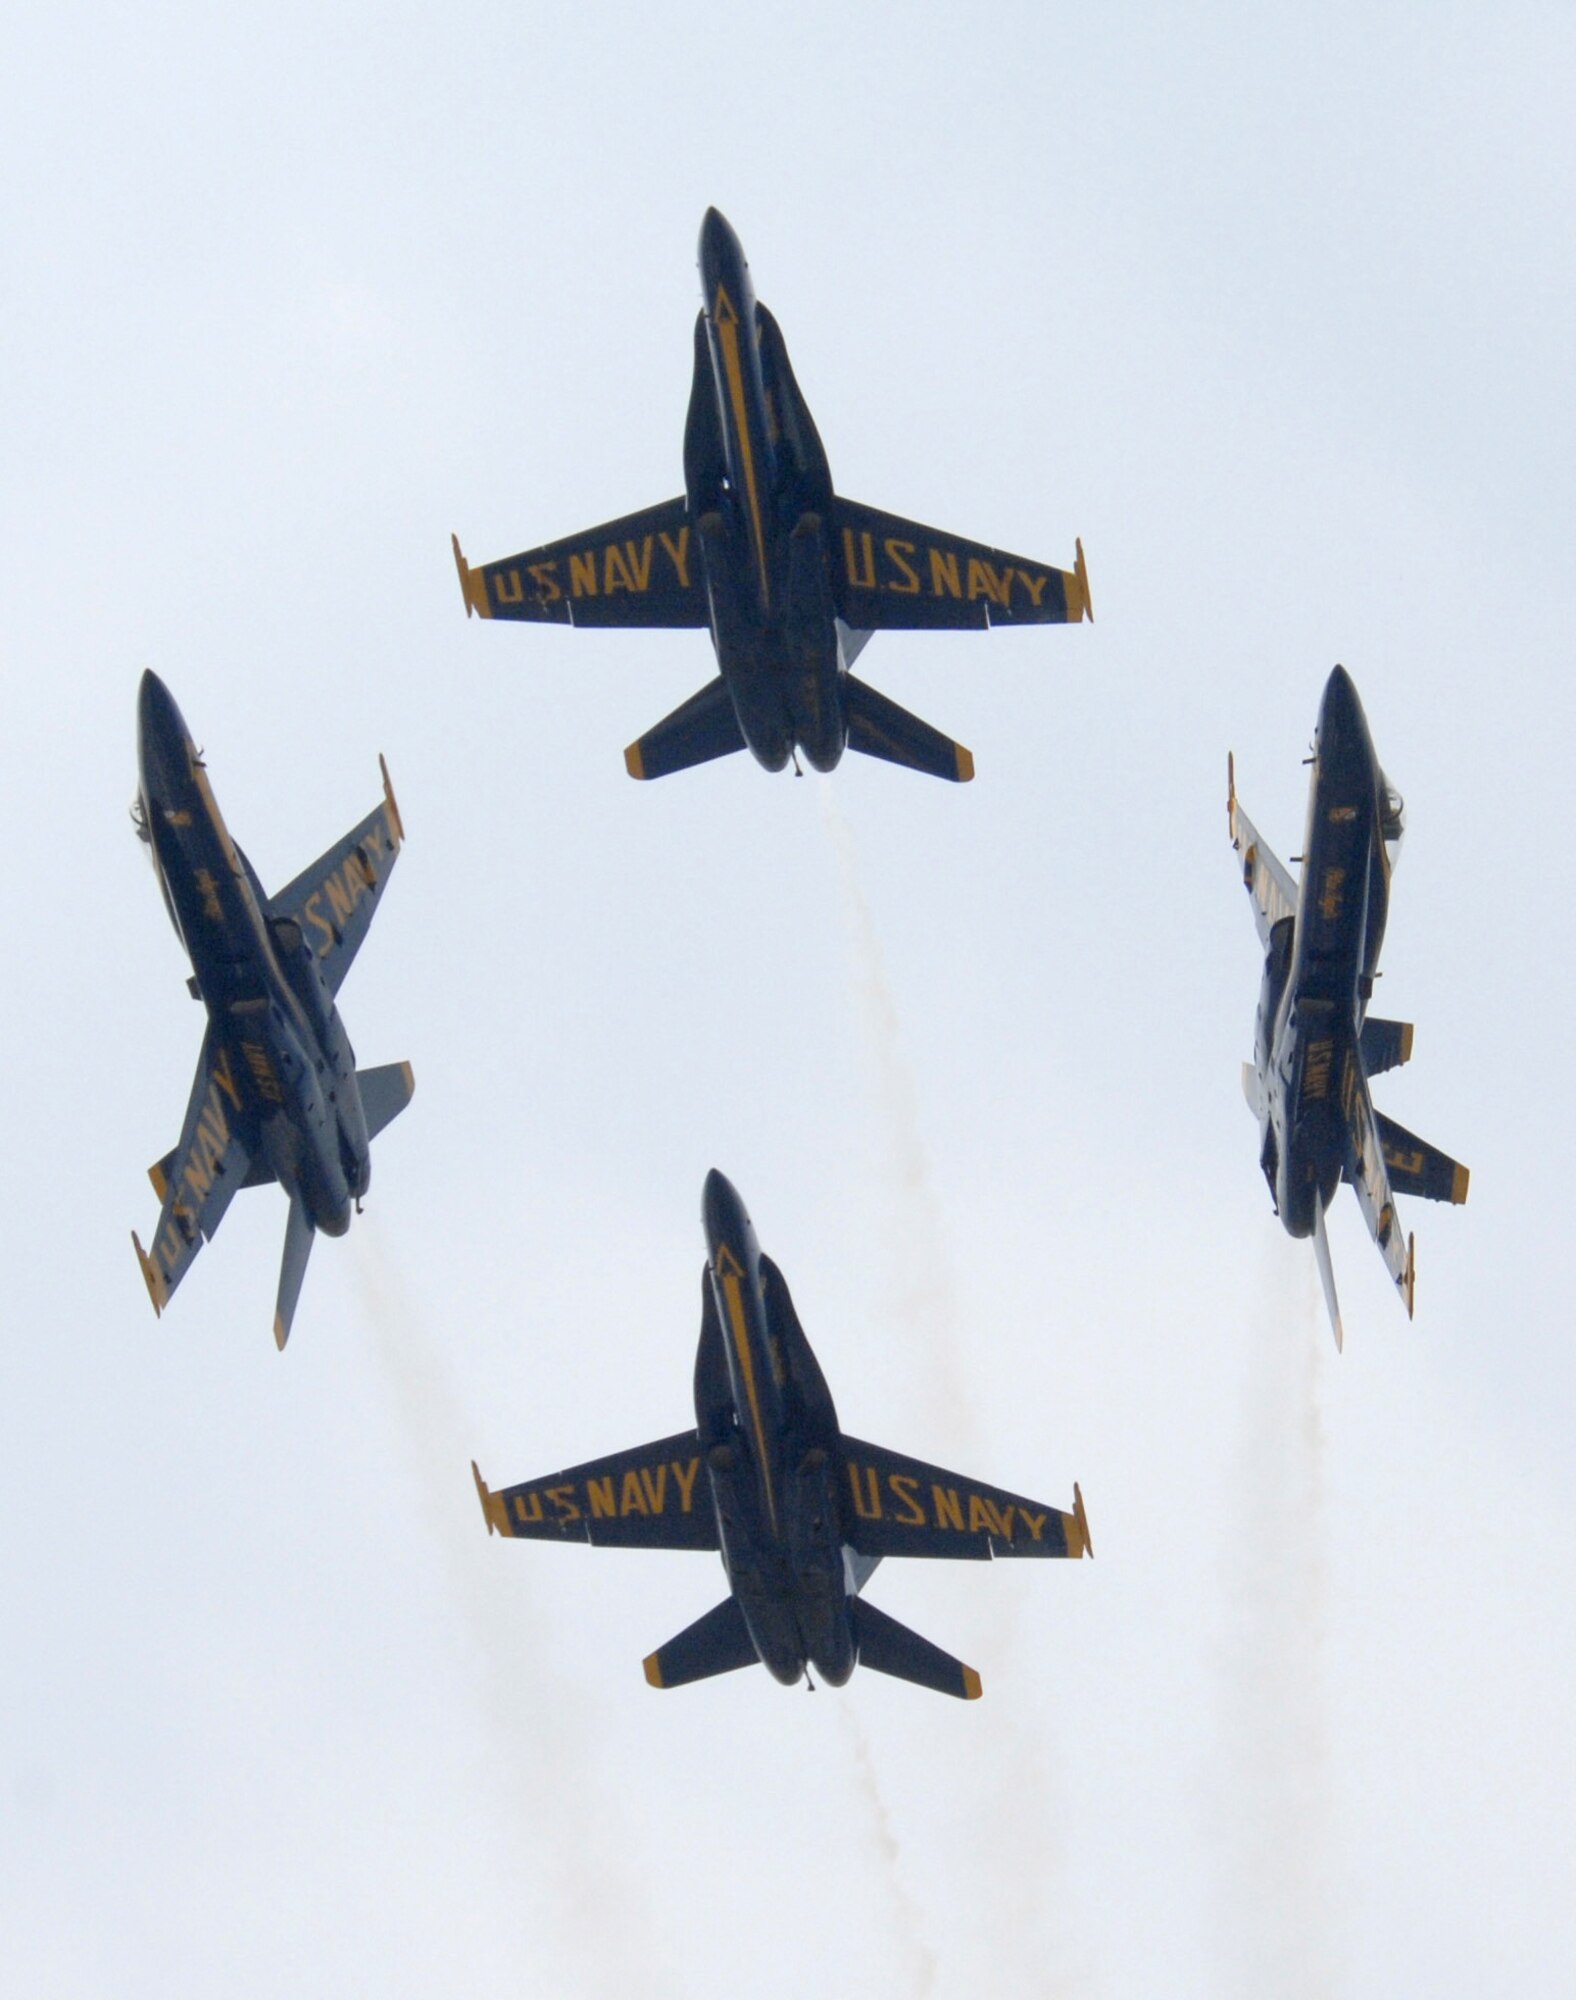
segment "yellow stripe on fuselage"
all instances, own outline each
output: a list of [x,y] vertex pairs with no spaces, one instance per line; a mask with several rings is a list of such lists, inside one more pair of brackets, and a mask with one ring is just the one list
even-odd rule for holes
[[736,431],[739,439],[749,508],[757,553],[763,604],[769,606],[769,581],[751,435],[745,398],[739,342],[739,316],[725,288],[718,284],[713,314],[723,349],[724,368]]
[[[756,1381],[753,1356],[744,1308],[737,1260],[728,1251],[727,1263],[731,1268],[719,1268],[736,1351],[739,1355],[773,1531],[777,1531],[777,1524],[770,1458],[767,1449]],[[718,1253],[718,1266],[722,1267],[722,1253]]]

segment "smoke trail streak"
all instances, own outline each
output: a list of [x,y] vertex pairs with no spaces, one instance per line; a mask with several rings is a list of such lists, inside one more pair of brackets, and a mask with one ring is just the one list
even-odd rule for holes
[[909,1963],[902,1990],[923,1997],[934,1993],[938,1967],[935,1958],[921,1937],[922,1911],[908,1891],[901,1873],[902,1848],[876,1772],[864,1726],[848,1701],[842,1699],[836,1706],[842,1727],[848,1739],[859,1788],[869,1812],[877,1845],[883,1859],[883,1881],[894,1931],[904,1947]]
[[923,1345],[924,1380],[930,1387],[932,1407],[963,1450],[974,1449],[981,1428],[966,1381],[957,1366],[959,1320],[955,1285],[944,1251],[944,1234],[927,1153],[919,1128],[918,1095],[913,1073],[902,1052],[898,1018],[873,917],[860,881],[852,832],[837,803],[833,786],[823,783],[819,789],[823,823],[837,857],[844,893],[856,997],[869,1058],[865,1070],[881,1154],[878,1173],[889,1203],[884,1249],[892,1317]]
[[1295,1288],[1287,1286],[1281,1262],[1266,1259],[1256,1289],[1236,1467],[1237,1489],[1233,1513],[1240,1529],[1225,1555],[1227,1627],[1221,1685],[1221,1741],[1216,1783],[1216,1893],[1222,1989],[1255,1998],[1270,1990],[1291,2000],[1323,2000],[1339,1985],[1340,1954],[1331,1916],[1338,1903],[1332,1853],[1332,1808],[1324,1650],[1328,1623],[1322,1379],[1328,1334],[1312,1260]]
[[[886,1247],[894,1320],[918,1345],[936,1428],[956,1443],[958,1456],[978,1454],[982,1428],[966,1376],[958,1367],[960,1315],[927,1153],[920,1131],[917,1084],[902,1051],[899,1021],[874,920],[860,880],[854,838],[830,784],[819,787],[823,822],[837,857],[843,886],[856,996],[869,1057],[865,1070],[880,1147],[879,1170],[890,1203]],[[969,1902],[986,1913],[984,1932],[985,1963],[972,1966],[972,1990],[1062,1996],[1084,1985],[1067,1968],[1063,1875],[1054,1751],[1026,1708],[997,1711],[967,1771],[975,1800],[971,1824],[1013,1829],[1013,1866],[974,1868]],[[902,1894],[892,1875],[891,1823],[878,1790],[873,1799],[891,1891]],[[1008,1651],[1014,1621],[1010,1607],[1000,1602],[984,1616]]]
[[[617,1803],[595,1779],[595,1730],[574,1685],[545,1665],[523,1574],[488,1579],[478,1559],[482,1517],[464,1501],[472,1432],[435,1342],[427,1337],[388,1240],[379,1237],[373,1217],[364,1217],[350,1236],[362,1305],[452,1594],[469,1626],[483,1665],[483,1712],[519,1822],[521,1846],[514,1865],[549,1885],[541,1899],[556,1921],[559,1962],[576,1966],[576,1988],[611,1996],[665,1989],[663,1944],[654,1929],[641,1886],[617,1859],[635,1848],[621,1833]],[[532,1668],[528,1700],[518,1669],[528,1659]],[[504,1903],[515,1902],[515,1890],[500,1877]]]

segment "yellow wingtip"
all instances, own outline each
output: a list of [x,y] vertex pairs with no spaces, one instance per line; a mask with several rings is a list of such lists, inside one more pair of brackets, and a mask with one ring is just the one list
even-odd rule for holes
[[954,744],[957,782],[964,783],[972,781],[975,775],[975,767],[973,755],[966,747],[960,744]]
[[640,741],[636,741],[628,746],[624,753],[627,772],[633,779],[642,780],[646,778]]
[[451,533],[451,542],[467,616],[478,615],[485,619],[492,617],[492,609],[487,592],[485,572],[472,569],[463,555],[457,535]]
[[397,845],[402,844],[405,837],[402,818],[394,792],[386,760],[380,752],[379,762],[384,791],[385,801]]
[[1462,1204],[1467,1200],[1470,1180],[1470,1170],[1459,1163],[1455,1166],[1452,1183],[1451,1201],[1456,1204]]
[[661,1689],[665,1686],[661,1671],[660,1654],[655,1652],[644,1659],[643,1668],[647,1683],[654,1688]]
[[1080,597],[1079,622],[1085,619],[1092,623],[1094,619],[1084,550],[1081,538],[1075,538],[1075,575],[1078,581]]
[[1399,1061],[1404,1064],[1410,1061],[1413,1047],[1414,1023],[1403,1023],[1401,1028]]
[[131,1233],[139,1263],[156,1315],[161,1316],[164,1305],[168,1302],[168,1288],[162,1272],[146,1254],[135,1229]]
[[1074,1515],[1081,1539],[1081,1545],[1077,1553],[1080,1557],[1086,1555],[1093,1559],[1092,1540],[1085,1505],[1079,1484],[1075,1480],[1074,1489]]
[[477,1462],[473,1460],[470,1466],[489,1535],[494,1533],[495,1527],[491,1504],[490,1490],[480,1474]]
[[964,1664],[962,1668],[963,1698],[967,1700],[978,1700],[982,1693],[982,1684],[978,1671]]
[[163,1164],[161,1160],[148,1167],[148,1177],[158,1200],[163,1203],[167,1190],[167,1181],[163,1169]]
[[1415,1234],[1409,1234],[1404,1296],[1405,1303],[1409,1319],[1415,1317]]

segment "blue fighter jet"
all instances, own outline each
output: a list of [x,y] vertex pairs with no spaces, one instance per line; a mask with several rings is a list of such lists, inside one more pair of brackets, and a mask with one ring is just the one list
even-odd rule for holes
[[740,1196],[715,1170],[704,1183],[703,1216],[708,1253],[702,1280],[702,1322],[694,1379],[695,1428],[494,1493],[471,1464],[489,1534],[597,1545],[719,1552],[730,1588],[722,1602],[645,1660],[645,1677],[654,1688],[669,1688],[761,1662],[784,1685],[808,1679],[811,1667],[833,1686],[846,1683],[856,1663],[962,1699],[979,1697],[979,1674],[869,1603],[860,1593],[882,1558],[1078,1557],[1092,1552],[1081,1493],[1068,1513],[853,1438],[843,1431],[779,1268],[762,1253]]
[[1379,765],[1357,689],[1339,664],[1326,683],[1317,723],[1300,881],[1294,881],[1235,799],[1234,760],[1228,759],[1229,827],[1266,955],[1255,1033],[1255,1060],[1243,1066],[1244,1092],[1261,1128],[1260,1162],[1281,1220],[1292,1237],[1312,1237],[1337,1348],[1344,1340],[1324,1215],[1342,1179],[1352,1184],[1370,1231],[1411,1316],[1415,1291],[1415,1244],[1398,1226],[1394,1190],[1461,1204],[1467,1198],[1469,1171],[1373,1108],[1367,1079],[1410,1059],[1413,1025],[1368,1016],[1387,916],[1391,875],[1404,827],[1403,803]]
[[779,772],[800,750],[815,769],[831,771],[847,747],[956,782],[973,777],[970,752],[856,678],[849,670],[873,632],[1075,622],[1092,615],[1081,543],[1071,573],[879,511],[834,494],[828,461],[773,316],[756,301],[742,245],[715,207],[704,216],[698,252],[704,304],[695,324],[693,378],[684,441],[685,494],[573,537],[472,569],[453,542],[466,610],[484,618],[623,627],[708,627],[719,675],[625,751],[627,768],[635,778],[652,779],[747,747],[766,769]]
[[180,1143],[148,1172],[163,1206],[150,1253],[132,1236],[154,1309],[160,1313],[239,1189],[278,1180],[290,1198],[274,1330],[279,1349],[286,1343],[315,1231],[342,1236],[370,1181],[370,1140],[409,1103],[414,1079],[406,1062],[359,1071],[335,1001],[397,859],[404,833],[385,766],[383,801],[333,848],[271,899],[225,825],[201,755],[166,685],[151,671],[144,674],[139,692],[139,793],[133,817],[148,846],[171,919],[194,968],[188,989],[207,1006],[208,1022]]

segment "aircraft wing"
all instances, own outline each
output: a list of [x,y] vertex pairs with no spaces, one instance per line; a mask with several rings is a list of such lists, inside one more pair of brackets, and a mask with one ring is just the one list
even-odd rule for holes
[[1081,542],[1070,573],[836,496],[829,525],[832,548],[832,586],[837,615],[855,631],[982,628],[989,625],[1079,621],[1092,615]]
[[844,1524],[847,1541],[859,1556],[985,1559],[992,1557],[1077,1557],[1093,1552],[1081,1495],[1075,1483],[1073,1512],[1066,1512],[844,1435]]
[[382,891],[395,864],[403,839],[403,826],[384,762],[380,757],[385,799],[364,820],[268,902],[270,920],[293,920],[316,957],[332,993],[337,994],[368,931]]
[[472,1468],[488,1529],[509,1537],[589,1542],[595,1545],[716,1551],[720,1546],[709,1484],[704,1478],[697,1433],[691,1430],[495,1492],[487,1487],[473,1461]]
[[1352,1182],[1369,1231],[1377,1243],[1410,1317],[1414,1311],[1415,1272],[1413,1240],[1399,1226],[1385,1155],[1360,1056],[1353,1047],[1343,1062],[1341,1103],[1348,1130],[1348,1153],[1344,1177]]
[[1298,887],[1285,866],[1268,846],[1238,803],[1234,785],[1234,760],[1228,755],[1228,815],[1232,845],[1241,858],[1244,883],[1253,902],[1255,919],[1261,943],[1267,948],[1274,925],[1285,917],[1295,917],[1298,905]]
[[230,1054],[210,1028],[206,1034],[179,1143],[173,1152],[148,1171],[162,1205],[151,1253],[145,1252],[134,1231],[133,1240],[156,1314],[161,1312],[205,1241],[212,1238],[234,1194],[246,1183],[258,1135]]
[[710,621],[709,601],[700,556],[683,495],[572,537],[472,568],[453,537],[454,553],[467,612],[486,618],[554,622],[607,627],[706,627]]

